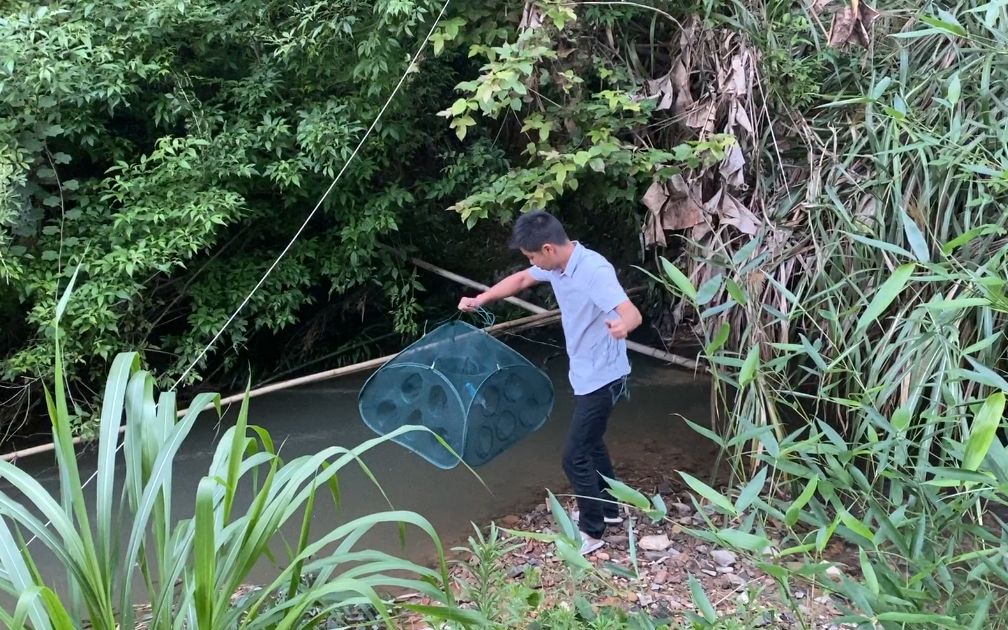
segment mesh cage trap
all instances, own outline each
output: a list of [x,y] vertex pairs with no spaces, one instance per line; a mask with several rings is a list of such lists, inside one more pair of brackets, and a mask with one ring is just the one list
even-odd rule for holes
[[517,352],[479,328],[457,320],[442,325],[425,335],[375,372],[366,382],[359,394],[359,411],[365,424],[381,436],[405,425],[422,425],[439,435],[457,455],[453,455],[430,432],[411,431],[395,438],[396,442],[421,456],[439,468],[448,469],[459,465],[459,457],[472,467],[483,465],[544,425],[553,407],[554,391],[549,377]]

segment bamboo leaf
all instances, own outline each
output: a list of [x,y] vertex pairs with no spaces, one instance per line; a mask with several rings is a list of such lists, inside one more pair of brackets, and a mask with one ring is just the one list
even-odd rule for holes
[[734,506],[725,496],[698,479],[684,472],[679,471],[680,475],[689,486],[698,494],[723,510],[730,515],[735,516],[737,513]]
[[865,548],[859,548],[859,553],[860,565],[866,586],[876,597],[880,592],[878,579],[874,570],[867,556]]
[[743,550],[751,552],[762,552],[770,545],[770,541],[765,537],[744,532],[736,529],[728,528],[719,529],[716,536],[730,546]]
[[723,347],[729,336],[731,328],[729,322],[725,321],[719,327],[713,338],[705,349],[705,354],[710,355],[714,354]]
[[870,543],[874,541],[875,534],[861,521],[845,510],[839,514],[840,521],[850,530]]
[[946,90],[946,99],[953,107],[958,103],[961,93],[961,83],[960,74],[957,70],[949,79]]
[[761,467],[757,473],[740,492],[735,504],[736,511],[740,513],[744,512],[759,496],[765,484],[768,472],[767,467]]
[[746,293],[735,281],[730,278],[725,280],[725,285],[729,294],[735,302],[741,305],[746,305],[748,301]]
[[750,349],[746,358],[740,370],[739,377],[739,384],[740,388],[744,388],[752,382],[758,370],[760,361],[759,349],[759,345],[753,345]]
[[651,508],[651,503],[645,495],[622,482],[608,477],[602,476],[608,486],[609,487],[604,490],[618,501],[625,503],[642,510],[647,510]]
[[856,332],[861,333],[886,310],[905,288],[915,268],[915,264],[907,263],[896,268],[892,274],[879,288],[874,297],[860,317],[856,327]]
[[723,283],[723,276],[720,274],[716,274],[703,283],[697,291],[695,300],[698,305],[705,305],[711,301],[721,290]]
[[893,428],[898,432],[903,432],[909,427],[912,417],[909,409],[905,407],[901,407],[893,413],[891,421]]
[[661,261],[662,267],[666,275],[680,291],[684,297],[688,298],[694,305],[697,301],[697,291],[693,286],[689,279],[673,264],[662,256]]
[[915,222],[910,217],[906,211],[901,209],[900,213],[906,238],[918,262],[925,263],[930,262],[930,255],[926,240],[923,233]]
[[1006,401],[1004,392],[997,392],[990,395],[974,417],[964,454],[962,468],[966,470],[976,471],[986,456],[1002,420]]
[[580,542],[580,535],[577,527],[570,516],[553,494],[554,493],[548,491],[548,503],[554,519],[560,529],[562,535],[572,541],[576,540]]
[[939,9],[937,17],[931,16],[921,16],[921,21],[935,28],[950,34],[961,37],[967,37],[967,32],[962,26],[954,15],[945,10]]
[[798,497],[794,500],[788,508],[785,514],[785,522],[790,527],[794,527],[798,520],[801,510],[806,506],[813,496],[817,488],[818,482],[818,477],[812,477]]
[[703,587],[693,575],[689,574],[688,579],[688,583],[692,599],[699,612],[708,623],[714,623],[717,618],[716,611],[705,593]]

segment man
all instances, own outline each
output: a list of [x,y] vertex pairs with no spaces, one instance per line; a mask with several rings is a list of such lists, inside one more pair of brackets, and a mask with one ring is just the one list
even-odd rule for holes
[[550,282],[560,307],[562,324],[570,363],[569,378],[575,394],[574,411],[563,455],[563,468],[577,496],[578,512],[576,516],[583,541],[581,552],[586,554],[601,548],[606,523],[621,523],[617,506],[602,496],[603,482],[601,475],[616,478],[603,437],[612,409],[623,392],[630,369],[625,339],[642,321],[640,312],[627,297],[616,276],[613,266],[601,255],[568,238],[563,225],[552,215],[543,210],[521,215],[514,225],[510,244],[529,259],[531,267],[511,275],[474,298],[462,298],[458,308],[468,312],[493,301],[512,296],[540,282]]

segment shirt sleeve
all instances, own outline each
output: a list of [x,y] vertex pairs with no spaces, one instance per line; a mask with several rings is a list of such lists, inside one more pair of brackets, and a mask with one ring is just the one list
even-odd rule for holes
[[537,266],[533,265],[528,268],[529,274],[536,280],[542,282],[546,282],[550,281],[550,272],[541,268]]
[[628,297],[619,282],[612,265],[607,263],[598,267],[592,276],[590,293],[593,303],[601,310],[607,313],[613,310],[620,304],[627,301]]

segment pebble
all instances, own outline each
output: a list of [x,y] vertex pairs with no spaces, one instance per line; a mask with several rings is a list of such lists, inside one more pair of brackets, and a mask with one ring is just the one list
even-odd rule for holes
[[737,560],[736,554],[728,550],[718,549],[710,552],[711,557],[718,566],[723,567],[729,567],[735,564]]
[[721,574],[734,573],[734,568],[729,566],[727,567],[722,566],[718,566],[717,568],[716,566],[716,571]]
[[712,577],[716,577],[718,574],[714,571],[706,569],[701,570],[703,573]]
[[747,580],[743,577],[734,573],[724,574],[725,581],[733,587],[743,586],[747,584]]
[[597,552],[595,555],[596,558],[601,561],[609,561],[611,557],[608,553],[604,552]]
[[628,535],[610,535],[612,536],[607,536],[603,539],[608,543],[614,545],[627,545],[629,541]]
[[692,516],[694,512],[693,508],[686,504],[680,502],[672,503],[672,507],[676,512],[680,516]]
[[825,574],[826,576],[835,581],[841,581],[844,575],[842,570],[835,565],[831,565],[830,567],[826,569]]
[[501,526],[508,528],[513,528],[520,524],[521,520],[519,516],[511,514],[503,517],[500,521]]
[[660,570],[653,579],[653,584],[661,585],[667,582],[669,576],[668,571],[664,570]]
[[643,536],[638,543],[639,548],[648,551],[663,551],[667,549],[671,546],[671,542],[668,536],[664,534],[656,535]]

